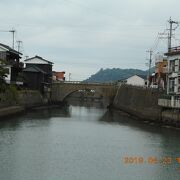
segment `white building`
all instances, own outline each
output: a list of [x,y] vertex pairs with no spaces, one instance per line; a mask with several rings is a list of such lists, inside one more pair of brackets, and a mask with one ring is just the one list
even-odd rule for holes
[[167,86],[167,94],[169,95],[169,99],[159,99],[159,100],[158,104],[162,106],[174,108],[180,108],[180,47],[174,47],[170,49],[168,53],[166,53],[168,62],[168,69]]
[[175,47],[177,48],[171,48],[171,51],[165,54],[168,56],[168,81],[167,94],[173,95],[176,96],[178,96],[176,95],[180,96],[180,47]]
[[134,75],[132,76],[127,79],[126,80],[126,84],[137,86],[145,86],[147,81],[147,77],[146,76],[138,75]]

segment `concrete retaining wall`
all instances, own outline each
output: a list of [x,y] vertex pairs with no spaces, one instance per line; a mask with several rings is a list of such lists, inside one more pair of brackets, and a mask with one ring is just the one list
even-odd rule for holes
[[146,119],[154,121],[161,121],[161,107],[158,106],[158,98],[160,97],[160,93],[159,92],[152,89],[147,89],[140,87],[131,86],[125,85],[121,85],[119,88],[113,103],[113,107],[120,110],[124,111],[130,114],[142,119]]
[[36,91],[29,90],[25,91],[19,91],[18,94],[18,104],[27,108],[28,107],[30,107],[42,105],[44,104],[43,98],[39,91]]

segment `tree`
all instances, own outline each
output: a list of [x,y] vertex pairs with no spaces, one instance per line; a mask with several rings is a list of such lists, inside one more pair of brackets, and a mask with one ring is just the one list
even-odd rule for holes
[[6,73],[7,75],[7,69],[4,68],[5,63],[4,62],[4,61],[0,59],[0,91],[2,91],[5,87],[5,83],[6,85],[5,81],[5,77],[7,77]]

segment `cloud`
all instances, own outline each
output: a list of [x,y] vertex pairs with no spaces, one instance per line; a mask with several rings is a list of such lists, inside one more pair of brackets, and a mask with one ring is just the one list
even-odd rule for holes
[[[19,0],[14,1],[6,0],[2,0],[0,8],[1,13],[0,20],[1,22],[0,29],[4,30],[8,30],[13,27],[17,30],[16,39],[23,41],[23,54],[31,56],[38,54],[55,62],[54,68],[57,70],[64,70],[73,74],[76,80],[88,77],[91,72],[95,72],[100,68],[112,67],[127,68],[132,67],[145,69],[146,57],[146,50],[150,49],[155,43],[155,39],[158,33],[167,28],[167,21],[171,15],[173,19],[178,20],[179,14],[178,8],[180,4],[179,0],[125,0],[113,0],[109,1],[105,0],[55,0],[51,1],[43,0],[33,0],[29,1]],[[12,44],[12,34],[0,32],[1,43]],[[161,47],[154,51],[162,50],[166,51],[166,40],[160,42]],[[177,35],[179,31],[177,28]]]

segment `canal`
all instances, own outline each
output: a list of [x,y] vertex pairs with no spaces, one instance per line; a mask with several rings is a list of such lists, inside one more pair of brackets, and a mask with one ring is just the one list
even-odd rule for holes
[[103,104],[95,103],[92,104],[84,103],[71,105],[62,108],[36,109],[22,115],[8,119],[1,119],[0,124],[0,180],[169,180],[180,179],[180,166],[176,158],[180,157],[180,131],[151,124],[137,121],[121,112],[113,111],[109,111],[101,106]]

